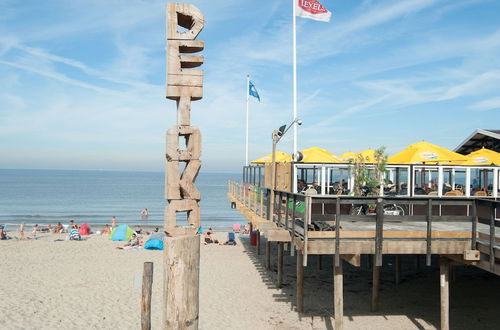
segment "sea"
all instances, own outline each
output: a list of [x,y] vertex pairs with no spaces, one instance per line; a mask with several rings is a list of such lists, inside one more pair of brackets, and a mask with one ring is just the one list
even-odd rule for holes
[[[14,230],[20,223],[25,222],[27,227],[36,224],[44,226],[50,223],[53,227],[58,222],[65,224],[72,220],[79,224],[87,222],[97,230],[105,224],[111,224],[111,218],[115,215],[118,224],[139,225],[147,227],[162,227],[164,210],[168,204],[164,198],[165,174],[162,172],[84,170],[42,170],[0,169],[0,224],[6,224],[8,230]],[[195,183],[201,194],[201,223],[204,228],[214,227],[220,230],[226,230],[236,223],[245,224],[246,220],[240,213],[230,207],[230,203],[226,197],[228,180],[241,181],[241,173],[200,173]],[[187,225],[185,214],[179,213],[177,220],[178,225]],[[147,208],[149,212],[147,219],[141,218],[141,211]]]

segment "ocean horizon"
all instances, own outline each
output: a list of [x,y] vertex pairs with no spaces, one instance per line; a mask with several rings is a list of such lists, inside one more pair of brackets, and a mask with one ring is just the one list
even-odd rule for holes
[[[27,226],[38,224],[42,226],[49,224],[53,226],[59,221],[64,224],[72,220],[80,224],[86,222],[97,227],[112,223],[111,219],[114,215],[120,224],[124,223],[132,226],[139,225],[151,227],[163,226],[164,209],[168,204],[164,197],[165,172],[145,171],[77,170],[17,169],[0,169],[0,224],[7,224],[9,230],[25,221]],[[201,222],[203,227],[230,228],[235,223],[246,223],[247,220],[231,208],[226,196],[228,180],[241,180],[241,173],[201,172],[195,182],[201,194]],[[179,225],[187,225],[184,214],[179,214],[177,221]],[[147,207],[149,213],[148,220],[141,219],[140,212]]]

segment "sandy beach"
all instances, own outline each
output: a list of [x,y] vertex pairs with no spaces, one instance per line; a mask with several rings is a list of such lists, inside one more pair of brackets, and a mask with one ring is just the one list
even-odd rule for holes
[[[107,237],[92,235],[82,241],[55,241],[64,235],[42,234],[40,239],[33,241],[0,241],[2,264],[0,268],[0,323],[4,329],[138,329],[140,325],[140,300],[143,263],[151,260],[154,264],[154,276],[152,305],[153,329],[161,329],[162,251],[127,251],[115,249],[124,242],[112,242]],[[317,270],[315,257],[310,257],[305,273],[305,312],[299,315],[294,311],[295,287],[295,257],[285,256],[285,286],[280,289],[275,286],[275,268],[269,272],[263,268],[263,256],[257,256],[247,239],[238,239],[238,246],[201,245],[200,304],[200,329],[333,329],[332,296],[333,291],[331,261],[324,258],[322,271]],[[439,305],[438,272],[435,266],[431,268],[421,267],[420,274],[416,271],[414,259],[403,259],[402,283],[395,286],[391,258],[387,256],[382,274],[381,309],[379,313],[370,313],[370,271],[363,266],[357,270],[345,263],[345,329],[433,329],[439,326]],[[451,286],[451,329],[494,329],[498,324],[498,316],[500,284],[499,278],[476,269],[460,267],[456,269],[456,281]],[[223,240],[225,233],[218,233],[218,238]]]

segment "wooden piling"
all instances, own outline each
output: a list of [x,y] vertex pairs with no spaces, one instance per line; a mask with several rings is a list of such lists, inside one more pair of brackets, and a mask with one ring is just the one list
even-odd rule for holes
[[296,308],[297,312],[302,312],[303,310],[303,255],[301,250],[297,250],[296,253],[297,257],[296,268]]
[[317,269],[318,271],[322,270],[322,255],[317,255]]
[[334,273],[334,308],[335,326],[335,330],[339,330],[343,329],[343,269],[342,265],[344,261],[341,259],[338,266],[335,266],[335,259],[333,263]]
[[142,288],[141,311],[141,330],[151,330],[151,298],[152,294],[153,272],[153,262],[145,262],[144,265],[142,283]]
[[440,259],[440,321],[441,319],[440,326],[440,330],[449,330],[449,268],[450,266],[448,260],[442,257]]
[[282,242],[278,242],[278,260],[277,265],[278,263],[277,276],[277,286],[280,287],[281,287],[283,283],[284,265],[283,261],[284,257],[284,243]]
[[165,306],[164,310],[165,311],[163,329],[198,329],[199,307],[199,272],[200,250],[200,235],[192,236],[166,237],[165,241],[164,268],[164,283],[164,302]]
[[270,258],[271,250],[271,242],[268,240],[266,240],[265,251],[265,264],[266,270],[270,270],[271,268],[271,256]]
[[376,313],[379,309],[379,299],[380,279],[380,270],[381,266],[376,266],[374,262],[373,267],[372,290],[372,300],[371,311]]
[[399,255],[395,255],[394,269],[395,271],[395,284],[398,285],[400,284],[400,280],[401,264],[401,258]]
[[260,230],[257,230],[256,245],[256,247],[257,255],[261,255],[261,239]]

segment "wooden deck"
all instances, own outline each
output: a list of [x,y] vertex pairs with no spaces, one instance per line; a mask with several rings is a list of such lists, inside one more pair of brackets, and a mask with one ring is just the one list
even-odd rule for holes
[[[500,227],[500,221],[496,219],[500,214],[500,202],[491,199],[485,200],[476,198],[423,196],[415,197],[363,197],[318,195],[308,196],[281,191],[272,192],[268,189],[229,182],[228,187],[228,199],[250,222],[258,234],[257,251],[260,255],[261,248],[260,235],[266,236],[266,268],[269,264],[271,242],[278,242],[278,252],[283,250],[283,243],[290,243],[290,254],[297,254],[297,264],[301,267],[307,266],[309,255],[334,255],[335,284],[342,283],[342,262],[345,261],[359,267],[361,255],[368,255],[373,262],[373,293],[372,310],[377,311],[378,305],[379,272],[384,255],[426,255],[426,264],[431,265],[432,255],[439,255],[441,268],[442,329],[447,329],[448,319],[448,292],[447,282],[450,264],[472,265],[500,276],[500,232],[495,228]],[[303,279],[299,278],[302,272],[297,265],[297,312],[302,311]],[[370,214],[350,214],[361,205],[369,205],[375,207],[375,212]],[[341,319],[342,314],[338,310],[343,305],[340,289],[334,291],[336,307],[335,315]],[[283,251],[278,256],[278,279],[282,276],[279,265],[282,261]],[[393,212],[392,205],[397,205],[400,212]],[[336,322],[336,328],[342,328],[342,324]]]

